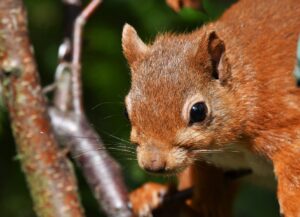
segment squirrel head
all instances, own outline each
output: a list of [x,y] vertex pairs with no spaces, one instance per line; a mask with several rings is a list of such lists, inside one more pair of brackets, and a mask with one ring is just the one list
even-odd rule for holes
[[208,31],[201,29],[191,33],[178,35],[172,34],[164,34],[157,37],[152,44],[146,45],[139,37],[134,28],[127,24],[123,28],[122,41],[123,51],[131,70],[131,88],[125,100],[128,116],[132,126],[130,139],[132,143],[136,144],[139,165],[147,171],[157,173],[177,173],[197,160],[201,159],[201,155],[209,150],[218,148],[234,140],[237,135],[236,129],[230,127],[236,122],[234,118],[235,106],[234,94],[231,90],[231,67],[226,57],[225,44],[214,31]]

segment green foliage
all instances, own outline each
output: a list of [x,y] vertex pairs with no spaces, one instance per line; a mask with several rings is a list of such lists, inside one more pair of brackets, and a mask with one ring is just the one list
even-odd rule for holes
[[[142,2],[133,0],[109,0],[104,3],[86,26],[84,38],[83,61],[83,82],[86,111],[92,123],[103,138],[109,149],[129,145],[122,140],[128,140],[130,126],[123,116],[123,100],[129,88],[130,82],[129,70],[121,49],[121,33],[123,25],[127,22],[134,26],[145,41],[150,41],[158,32],[171,31],[188,31],[198,27],[203,23],[217,18],[226,7],[233,2],[226,0],[204,0],[204,6],[205,12],[198,12],[187,8],[176,14],[163,1],[151,0],[146,0]],[[30,32],[43,86],[52,82],[57,62],[57,50],[63,36],[63,11],[61,1],[45,0],[41,1],[25,0],[28,11]],[[14,160],[16,153],[9,126],[8,118],[1,118],[7,115],[1,111],[0,118],[2,125],[0,129],[1,137],[0,168],[1,173],[0,186],[0,216],[21,217],[33,217],[32,205],[18,161]],[[258,189],[244,192],[236,204],[236,216],[244,216],[255,217],[260,216],[269,217],[274,217],[272,210],[277,210],[276,203],[273,196],[267,197],[266,201],[270,201],[270,207],[260,206],[254,214],[249,210],[257,205],[254,197],[271,193]],[[147,180],[170,181],[170,178],[159,178],[149,176],[138,168],[135,159],[135,155],[123,152],[121,147],[119,151],[113,150],[112,153],[121,163],[128,186],[132,189],[138,186]],[[80,187],[82,198],[88,217],[96,217],[98,210],[97,206],[83,178],[79,176]],[[249,202],[245,198],[252,198],[252,206],[246,206]],[[255,215],[262,212],[264,215]]]
[[219,17],[221,13],[225,10],[223,9],[228,7],[235,2],[237,1],[235,0],[204,0],[203,3],[203,7],[205,11],[206,11],[210,18],[210,20],[213,20]]
[[190,8],[183,8],[179,13],[182,17],[184,19],[190,22],[195,22],[195,21],[200,23],[203,22],[208,22],[210,20],[209,15],[202,11],[200,11]]

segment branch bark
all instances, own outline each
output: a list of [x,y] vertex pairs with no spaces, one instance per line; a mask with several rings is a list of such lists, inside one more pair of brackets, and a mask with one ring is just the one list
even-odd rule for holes
[[84,115],[78,115],[74,112],[63,112],[53,107],[49,112],[55,131],[60,139],[62,144],[66,145],[71,151],[72,156],[80,167],[92,191],[96,198],[99,205],[109,217],[128,217],[132,216],[132,213],[128,205],[129,205],[128,194],[127,189],[123,180],[120,168],[116,161],[106,152],[105,147],[99,136],[91,126]]
[[84,113],[83,104],[82,90],[81,79],[81,61],[80,63],[81,57],[82,39],[83,29],[84,25],[88,19],[102,1],[103,0],[91,0],[89,4],[85,7],[81,14],[76,18],[74,27],[73,40],[73,45],[72,50],[73,48],[72,63],[72,83],[73,105],[74,112],[81,116]]
[[24,173],[25,173],[34,203],[35,209],[38,216],[45,217],[80,217],[84,216],[78,197],[77,192],[76,180],[71,167],[66,158],[59,150],[49,120],[47,112],[46,102],[39,83],[39,78],[30,43],[28,37],[25,9],[21,0],[0,0],[0,56],[1,82],[3,86],[3,92],[4,98],[11,120],[11,125],[17,145],[18,153]]
[[[74,3],[73,1],[69,2],[65,1],[65,10],[70,15],[66,17],[67,30],[70,26],[74,27],[73,34],[70,33],[73,31],[67,31],[65,38],[68,43],[64,43],[60,46],[63,52],[59,52],[60,65],[58,66],[55,80],[54,105],[49,111],[54,129],[63,146],[70,150],[73,158],[81,169],[87,182],[89,185],[99,205],[108,216],[113,217],[128,217],[133,215],[129,206],[129,201],[127,189],[122,177],[121,169],[117,162],[108,154],[100,137],[87,119],[82,105],[81,74],[81,55],[82,37],[84,24],[96,8],[102,2],[99,0],[92,0],[88,6],[80,13],[79,7],[82,3],[78,0]],[[72,51],[72,55],[68,54]]]

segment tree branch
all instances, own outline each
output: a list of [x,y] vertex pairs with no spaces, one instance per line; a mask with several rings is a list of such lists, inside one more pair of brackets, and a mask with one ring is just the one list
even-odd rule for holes
[[100,0],[92,0],[82,12],[76,19],[74,28],[73,43],[73,47],[72,66],[73,70],[72,71],[72,84],[73,104],[73,108],[76,114],[80,115],[83,114],[82,92],[81,81],[81,66],[80,62],[81,56],[82,36],[84,24],[85,24],[87,20],[94,11],[102,1]]
[[[72,30],[67,32],[64,42],[60,47],[59,55],[60,63],[57,69],[55,80],[56,88],[54,102],[54,108],[49,109],[53,127],[60,140],[62,145],[69,148],[74,159],[82,170],[87,181],[99,205],[105,212],[107,216],[116,217],[128,217],[133,215],[128,205],[129,203],[128,195],[126,186],[123,180],[120,168],[116,161],[111,157],[105,149],[105,147],[99,136],[86,118],[82,107],[81,80],[81,64],[80,60],[81,53],[83,25],[94,10],[101,1],[92,1],[80,15],[78,8],[81,4],[79,0],[77,0],[75,6],[73,2],[65,2],[65,8],[67,13],[66,20],[67,29],[74,26],[74,35],[71,34]],[[73,51],[72,60],[68,59],[68,52]],[[76,24],[74,24],[76,18]]]
[[78,197],[77,192],[76,180],[70,165],[65,157],[59,150],[51,128],[47,112],[46,105],[39,82],[39,78],[30,43],[28,37],[25,9],[21,0],[0,0],[0,56],[1,82],[3,86],[3,93],[5,102],[11,118],[11,124],[16,142],[20,161],[28,182],[37,215],[43,217],[80,217],[84,216]]
[[88,183],[100,206],[105,212],[107,216],[114,217],[127,217],[132,216],[129,206],[128,195],[125,184],[124,184],[120,168],[116,161],[107,153],[104,145],[100,138],[83,115],[78,115],[73,112],[62,112],[52,107],[49,111],[54,128],[62,144],[66,145],[66,147],[70,147],[71,153],[74,159],[81,168]]

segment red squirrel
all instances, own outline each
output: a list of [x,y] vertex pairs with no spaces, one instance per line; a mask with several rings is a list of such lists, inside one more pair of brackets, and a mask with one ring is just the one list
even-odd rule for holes
[[[296,61],[296,50],[300,29],[300,0],[241,0],[233,5],[216,21],[189,33],[179,34],[167,33],[158,35],[152,43],[146,44],[140,39],[134,28],[127,24],[123,27],[122,42],[123,51],[131,70],[131,88],[125,100],[126,108],[132,128],[130,137],[131,143],[136,144],[138,164],[146,171],[159,174],[179,174],[179,189],[194,185],[194,195],[189,205],[194,211],[194,216],[209,217],[231,217],[231,206],[237,186],[235,181],[228,180],[225,175],[227,171],[252,170],[251,174],[243,178],[256,183],[276,187],[281,213],[286,217],[300,217],[300,89],[296,86],[293,71]],[[132,194],[131,199],[135,212],[141,216],[139,196],[148,193],[145,187]],[[156,188],[166,191],[161,185]]]

